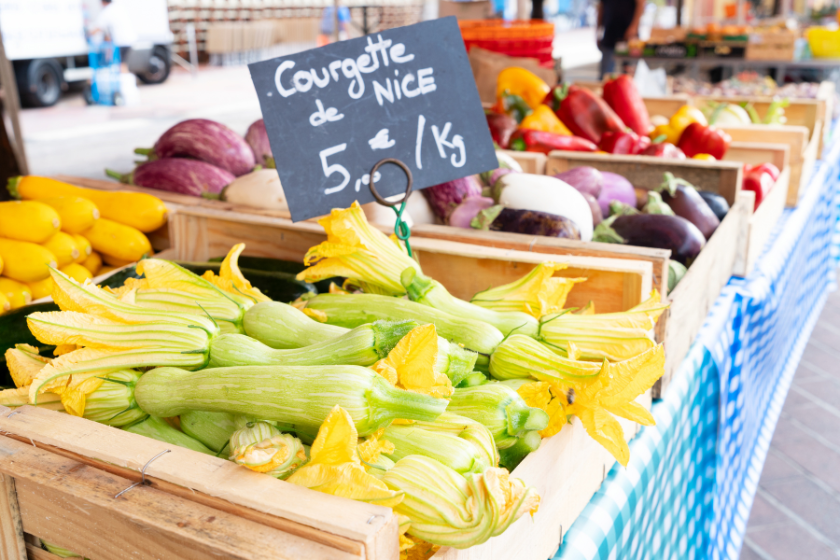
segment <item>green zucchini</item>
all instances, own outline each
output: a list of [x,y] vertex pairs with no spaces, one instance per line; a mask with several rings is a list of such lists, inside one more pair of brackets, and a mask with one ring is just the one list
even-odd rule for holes
[[145,420],[125,428],[126,431],[154,439],[210,455],[217,455],[211,450],[199,441],[180,431],[174,428],[161,418],[153,416],[150,416]]
[[234,413],[265,420],[287,423],[306,432],[316,432],[336,405],[345,409],[354,420],[359,436],[367,436],[396,419],[434,420],[446,409],[447,400],[402,390],[394,387],[371,369],[359,366],[247,366],[205,369],[193,372],[171,367],[153,369],[142,376],[135,387],[135,399],[143,411],[162,417],[176,416],[191,410]]

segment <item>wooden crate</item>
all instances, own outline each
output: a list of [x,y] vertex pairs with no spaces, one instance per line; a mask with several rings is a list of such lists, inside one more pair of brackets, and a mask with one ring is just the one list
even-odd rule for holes
[[[325,495],[264,476],[225,461],[78,418],[28,406],[16,412],[0,407],[0,476],[8,489],[0,495],[0,506],[11,512],[0,525],[0,545],[10,551],[3,558],[25,558],[24,532],[96,559],[296,558],[397,560],[397,519],[389,509]],[[526,515],[501,536],[469,550],[441,549],[435,558],[450,560],[500,560],[504,559],[543,560],[557,549],[564,533],[586,505],[616,461],[575,420],[558,435],[548,439],[511,474],[538,488],[542,498],[540,511],[532,519]],[[314,224],[200,208],[181,208],[170,217],[172,256],[197,261],[225,253],[233,242],[247,242],[246,254],[299,260],[310,246],[326,239],[322,229]],[[516,279],[545,258],[539,254],[416,238],[412,244],[425,271],[439,279],[456,295],[467,296],[490,285]],[[593,299],[600,310],[623,310],[639,303],[652,287],[652,265],[647,262],[570,255],[559,259],[572,265],[564,274],[591,278],[575,288],[578,306]],[[151,463],[146,470],[148,485],[135,488],[118,499],[113,496],[141,478],[139,473],[148,460],[167,449],[172,450]],[[620,419],[628,440],[638,432],[638,425]],[[637,401],[649,409],[649,393]],[[30,547],[33,557],[47,558],[42,552]]]
[[[69,415],[27,406],[15,412],[0,406],[0,556],[5,560],[52,560],[56,557],[34,545],[36,537],[96,560],[196,560],[205,558],[295,560],[397,559],[397,520],[391,509],[322,494],[247,470],[233,463]],[[433,558],[448,560],[541,560],[550,556],[560,544],[564,533],[586,505],[616,461],[606,450],[590,438],[577,419],[529,456],[511,473],[539,490],[542,506],[533,519],[526,515],[500,536],[470,550],[441,549]],[[146,468],[146,486],[137,486],[116,499],[117,494],[142,478],[140,472],[150,459],[168,450]],[[640,426],[619,418],[628,440],[637,434]],[[636,400],[648,410],[651,406],[649,393]]]
[[[309,248],[325,240],[326,236],[321,226],[306,222],[293,223],[289,220],[199,208],[182,208],[171,218],[171,238],[179,259],[190,261],[200,261],[225,254],[234,243],[246,243],[245,254],[297,261],[301,261]],[[415,233],[411,240],[411,246],[425,273],[443,283],[454,296],[470,299],[476,292],[520,278],[545,258],[533,252],[504,250],[495,248],[420,237]],[[586,276],[590,280],[576,286],[569,296],[569,306],[583,306],[591,300],[604,312],[626,310],[644,300],[652,287],[652,267],[650,263],[589,256],[570,255],[558,260],[569,263],[569,268],[558,272],[559,276],[572,277]]]
[[782,144],[733,142],[724,159],[753,165],[767,162],[772,163],[781,170],[781,174],[757,210],[752,211],[749,221],[746,245],[746,259],[738,261],[733,272],[734,276],[745,277],[752,271],[785,207],[790,183],[789,146]]
[[[795,207],[807,188],[814,165],[821,154],[828,101],[823,99],[792,99],[789,106],[784,109],[787,122],[783,125],[760,125],[720,126],[732,136],[733,141],[786,144],[790,146],[790,186],[788,192],[787,207]],[[737,103],[747,101],[751,102],[760,116],[764,116],[772,100],[768,98],[715,97],[695,96],[691,101],[695,106],[704,107],[709,101]]]
[[[736,162],[709,162],[694,160],[674,160],[644,156],[621,156],[572,152],[553,152],[549,157],[546,168],[546,174],[554,174],[579,166],[591,166],[603,171],[614,172],[626,177],[636,188],[653,189],[661,183],[663,172],[669,171],[702,189],[718,193],[730,203],[731,209],[675,290],[666,296],[671,308],[660,320],[656,330],[658,340],[665,343],[666,357],[666,373],[654,389],[654,399],[661,396],[687,353],[715,300],[735,269],[745,266],[747,255],[748,223],[753,207],[753,194],[741,192],[741,164]],[[664,257],[659,269],[667,275],[668,258]],[[663,276],[663,285],[667,285],[667,276]]]

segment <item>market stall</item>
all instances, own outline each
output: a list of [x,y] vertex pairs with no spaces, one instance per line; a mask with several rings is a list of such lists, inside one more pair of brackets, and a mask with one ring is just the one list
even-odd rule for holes
[[576,524],[571,527],[556,558],[567,560],[616,557],[633,558],[676,554],[682,558],[738,558],[758,481],[778,417],[811,330],[821,311],[827,291],[835,286],[837,233],[840,144],[835,137],[811,178],[808,193],[796,209],[786,210],[753,273],[745,279],[733,279],[723,291],[664,399],[651,408],[658,426],[645,429],[631,445],[635,457],[627,469],[613,469]]
[[[74,553],[92,558],[319,558],[476,560],[684,557],[736,559],[769,440],[799,357],[834,277],[833,236],[837,233],[840,147],[836,132],[818,161],[828,116],[824,103],[791,101],[786,125],[775,101],[750,97],[738,112],[728,100],[679,98],[643,99],[627,75],[594,87],[550,85],[522,67],[500,72],[491,105],[483,112],[454,21],[437,20],[378,37],[378,46],[361,38],[251,67],[264,116],[243,135],[209,119],[186,119],[163,132],[134,170],[108,171],[114,181],[24,176],[11,179],[6,213],[25,207],[29,217],[1,223],[5,269],[4,360],[13,388],[0,391],[0,548],[14,560]],[[416,72],[407,65],[362,97],[372,53],[386,50],[386,37],[392,64],[429,64]]]

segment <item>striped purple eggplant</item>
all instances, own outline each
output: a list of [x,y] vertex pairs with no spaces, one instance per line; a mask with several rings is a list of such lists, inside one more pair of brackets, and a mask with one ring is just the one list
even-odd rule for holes
[[250,125],[244,138],[251,148],[255,158],[256,164],[273,168],[275,167],[274,160],[265,125],[263,119],[259,119]]
[[139,165],[131,173],[124,175],[111,171],[105,170],[108,175],[128,184],[170,192],[195,196],[201,196],[206,193],[213,194],[218,193],[236,179],[232,173],[205,162],[182,158],[164,158],[150,161]]
[[176,124],[164,133],[155,144],[154,153],[157,158],[189,158],[205,162],[239,176],[249,173],[256,165],[253,151],[243,137],[221,123],[206,119],[190,119]]

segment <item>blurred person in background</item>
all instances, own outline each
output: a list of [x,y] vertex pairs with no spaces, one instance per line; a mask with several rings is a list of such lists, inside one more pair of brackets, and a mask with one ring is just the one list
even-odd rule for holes
[[602,54],[600,65],[600,77],[615,71],[615,64],[614,57],[616,44],[621,41],[626,41],[638,37],[638,29],[640,20],[644,10],[645,0],[600,0],[597,11],[597,41],[598,47]]
[[[317,46],[323,46],[334,41],[335,37],[334,27],[335,23],[334,10],[333,6],[329,6],[324,8],[320,26],[320,33],[317,38]],[[338,11],[339,35],[339,40],[345,40],[348,38],[347,31],[347,27],[351,19],[349,8],[340,5]]]
[[120,60],[125,70],[125,66],[131,46],[137,41],[138,36],[128,12],[119,0],[101,0],[102,8],[95,20],[94,27],[89,31],[92,37],[103,35],[104,39],[113,43],[120,51]]

